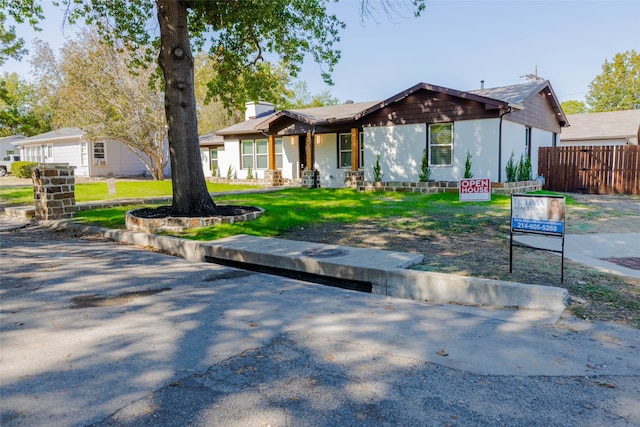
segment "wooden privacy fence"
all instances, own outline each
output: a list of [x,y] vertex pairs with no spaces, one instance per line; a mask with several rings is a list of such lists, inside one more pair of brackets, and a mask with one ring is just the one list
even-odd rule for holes
[[543,147],[539,149],[538,175],[545,177],[544,189],[549,191],[601,194],[629,194],[636,195],[640,194],[640,145],[624,145],[622,146],[583,146],[561,147]]

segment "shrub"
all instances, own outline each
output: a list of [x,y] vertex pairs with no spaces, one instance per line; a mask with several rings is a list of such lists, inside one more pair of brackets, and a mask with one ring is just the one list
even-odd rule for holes
[[374,176],[374,180],[375,182],[379,182],[381,181],[384,174],[381,172],[380,159],[380,155],[378,155],[373,170]]
[[422,182],[427,182],[429,181],[431,172],[429,166],[427,155],[427,151],[426,148],[423,152],[422,160],[421,165],[421,171],[419,177],[419,181]]
[[465,163],[465,167],[464,178],[467,179],[473,178],[473,174],[471,171],[472,164],[471,160],[472,156],[468,149],[467,151]]
[[231,179],[233,178],[233,168],[230,164],[227,171],[226,179],[230,180]]
[[251,166],[249,166],[248,169],[247,175],[247,179],[250,180],[254,179],[254,178]]
[[16,161],[11,164],[11,172],[15,177],[22,178],[32,178],[32,168],[37,166],[37,162],[20,161]]
[[532,179],[532,170],[531,159],[527,156],[522,155],[518,166],[517,181],[527,181]]
[[509,160],[506,165],[506,170],[507,182],[515,182],[517,179],[518,169],[518,165],[514,163],[514,153],[512,152]]

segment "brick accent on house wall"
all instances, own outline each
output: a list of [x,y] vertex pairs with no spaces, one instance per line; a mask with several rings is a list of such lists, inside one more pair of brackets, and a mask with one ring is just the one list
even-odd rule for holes
[[75,182],[74,169],[65,163],[55,163],[53,164],[38,164],[32,171],[32,177],[34,185],[35,218],[38,220],[47,220],[71,218],[75,215]]

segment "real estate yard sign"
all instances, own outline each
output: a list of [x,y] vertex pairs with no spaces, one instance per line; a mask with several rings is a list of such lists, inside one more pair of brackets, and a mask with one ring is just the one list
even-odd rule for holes
[[480,178],[482,179],[461,179],[459,183],[459,202],[472,201],[491,201],[491,188],[490,179]]
[[564,225],[565,197],[557,196],[514,194],[512,196],[511,211],[511,228],[513,232],[541,234],[562,237],[564,234]]
[[513,260],[513,240],[514,233],[527,234],[535,234],[544,236],[562,238],[561,251],[530,245],[525,245],[531,248],[545,250],[562,253],[561,262],[561,281],[563,281],[564,275],[564,243],[565,221],[565,209],[566,201],[565,197],[560,196],[519,194],[513,194],[511,201],[511,229],[510,262],[510,273],[512,272]]

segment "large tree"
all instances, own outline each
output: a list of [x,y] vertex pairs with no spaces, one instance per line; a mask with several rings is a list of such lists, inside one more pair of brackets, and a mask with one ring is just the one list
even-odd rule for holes
[[3,65],[6,59],[11,58],[19,60],[26,51],[24,47],[24,40],[16,36],[15,30],[15,26],[11,26],[5,27],[6,15],[0,10],[0,65]]
[[587,107],[585,103],[581,101],[573,100],[569,100],[561,103],[561,107],[566,114],[579,114],[587,112]]
[[35,87],[32,83],[23,80],[15,73],[5,73],[0,78],[0,137],[21,134],[26,136],[30,136],[49,131],[51,121],[50,112],[46,105],[40,102],[37,96],[37,92]]
[[586,98],[592,112],[600,112],[626,110],[640,108],[640,55],[634,50],[621,53],[617,53],[611,61],[605,60],[602,69],[602,73],[595,78],[590,85]]
[[[273,77],[276,68],[268,60],[286,64],[288,72],[292,77],[297,76],[305,57],[309,56],[323,67],[322,76],[330,84],[330,74],[340,55],[333,46],[339,40],[338,32],[345,25],[326,10],[327,0],[60,0],[55,2],[67,8],[66,18],[71,22],[81,19],[97,26],[101,35],[113,43],[118,39],[133,53],[148,45],[156,35],[152,32],[148,21],[154,9],[159,23],[158,62],[162,70],[165,84],[165,104],[172,170],[173,192],[173,214],[214,214],[217,208],[207,191],[200,156],[194,84],[194,60],[191,47],[201,48],[208,37],[215,70],[213,80],[208,84],[210,96],[220,100],[226,108],[243,106],[245,100],[274,99],[280,81]],[[14,16],[23,16],[35,21],[42,18],[42,10],[37,0],[0,0],[0,6]],[[148,49],[145,56],[131,55],[131,64],[144,63],[154,53]],[[410,0],[417,16],[424,8],[424,0]]]

